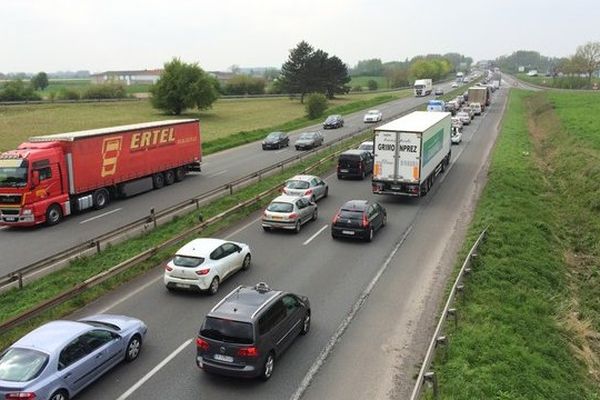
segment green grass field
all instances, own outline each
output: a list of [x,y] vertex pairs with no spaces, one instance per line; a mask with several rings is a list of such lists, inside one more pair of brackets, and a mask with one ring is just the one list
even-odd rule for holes
[[381,76],[355,76],[351,78],[349,85],[352,89],[356,86],[361,86],[364,90],[368,90],[368,80],[375,80],[378,85],[378,89],[389,89],[389,85],[388,81],[385,77]]
[[[555,78],[543,76],[529,76],[525,73],[521,73],[516,75],[520,80],[541,86],[552,88],[575,89],[590,89],[589,86],[588,78],[580,77],[557,77]],[[600,78],[592,77],[592,84],[600,84]]]
[[600,117],[597,102],[571,94],[553,93],[549,95],[513,90],[502,130],[490,166],[488,182],[478,206],[463,255],[484,226],[490,225],[489,238],[481,249],[474,272],[466,285],[466,300],[457,304],[459,315],[458,330],[449,325],[450,346],[438,355],[435,366],[443,399],[598,399],[600,379],[600,334],[600,247],[600,137],[586,131],[585,127],[594,126],[597,134]]
[[[249,136],[237,144],[247,141],[256,140],[265,132],[259,132],[253,135],[248,133],[258,130],[268,130],[275,127],[295,129],[317,121],[309,121],[303,117],[305,113],[304,106],[298,101],[285,98],[271,98],[267,99],[219,99],[210,110],[188,112],[178,117],[168,116],[152,108],[148,100],[120,102],[74,103],[61,103],[34,105],[0,106],[0,151],[14,148],[30,136],[72,131],[151,121],[178,118],[196,118],[200,120],[203,142],[223,142],[226,138],[244,131],[245,133],[237,136]],[[364,94],[342,96],[330,102],[330,111],[344,113],[356,111],[362,107],[366,108],[377,103],[377,94],[364,93]],[[408,91],[388,93],[385,97],[379,96],[380,102],[392,100],[410,95]],[[290,125],[290,120],[296,122]]]

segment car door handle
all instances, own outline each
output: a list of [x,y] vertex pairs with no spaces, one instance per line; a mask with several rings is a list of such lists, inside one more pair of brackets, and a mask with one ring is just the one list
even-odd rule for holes
[[64,377],[61,378],[65,379],[69,379],[67,378],[71,377],[72,374],[70,373],[68,373],[62,376]]
[[100,353],[96,355],[95,358],[97,359],[103,356],[103,353]]

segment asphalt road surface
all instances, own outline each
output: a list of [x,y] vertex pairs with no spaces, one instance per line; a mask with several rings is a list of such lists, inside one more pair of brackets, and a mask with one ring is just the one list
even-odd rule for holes
[[[324,177],[330,186],[329,197],[319,202],[319,219],[305,226],[299,234],[283,232],[264,233],[259,224],[260,212],[219,236],[250,244],[253,252],[253,263],[250,270],[238,273],[223,283],[215,297],[185,292],[169,293],[162,284],[162,269],[158,267],[81,310],[73,318],[99,312],[125,314],[140,318],[148,324],[149,332],[139,359],[133,363],[120,365],[84,391],[78,399],[261,399],[362,399],[407,398],[402,394],[410,390],[417,361],[423,356],[444,286],[485,176],[485,167],[496,136],[506,97],[506,88],[494,94],[494,102],[483,117],[478,117],[464,132],[464,141],[453,148],[451,168],[437,179],[432,191],[421,200],[372,195],[369,181],[339,181],[332,175]],[[267,382],[233,379],[205,374],[196,367],[194,340],[203,317],[223,296],[240,284],[252,285],[263,280],[273,287],[309,296],[313,308],[311,332],[306,336],[300,337],[276,363],[273,377]],[[347,200],[360,198],[380,201],[388,209],[388,225],[377,233],[372,243],[333,240],[330,236],[329,224],[338,207]]]
[[[260,142],[253,143],[204,157],[201,173],[191,174],[182,182],[160,190],[146,193],[126,200],[113,202],[105,209],[70,216],[58,225],[51,227],[42,226],[31,229],[0,228],[0,275],[6,274],[81,243],[88,242],[93,238],[148,215],[150,209],[160,210],[187,200],[197,195],[221,186],[231,181],[286,159],[297,153],[293,146],[281,150],[271,151],[262,151]],[[431,97],[414,98],[413,96],[378,106],[386,119],[425,102]],[[362,120],[364,111],[345,116],[345,128],[324,131],[325,141],[329,142],[359,127],[368,127]],[[292,145],[300,132],[321,128],[320,124],[315,126],[292,132],[290,136]],[[446,90],[450,90],[450,83],[438,85]]]

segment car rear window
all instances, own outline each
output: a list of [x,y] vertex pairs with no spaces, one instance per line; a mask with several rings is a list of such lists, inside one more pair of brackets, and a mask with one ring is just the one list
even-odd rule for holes
[[14,348],[10,348],[0,356],[0,380],[16,382],[24,382],[29,381],[38,376],[45,367],[48,361],[48,355],[38,351],[29,349]]
[[316,136],[315,133],[304,133],[300,135],[299,139],[312,139]]
[[276,212],[288,213],[293,211],[293,204],[289,203],[281,202],[273,202],[267,207],[267,211]]
[[180,267],[186,267],[193,268],[198,266],[202,264],[205,260],[204,258],[200,257],[196,257],[186,256],[176,255],[173,260],[173,264]]
[[252,325],[250,323],[211,317],[207,317],[201,330],[200,335],[207,338],[224,342],[244,344],[252,344],[254,340],[253,329]]
[[305,189],[309,188],[309,182],[300,180],[291,180],[286,182],[286,188],[295,189]]
[[343,210],[343,208],[340,212],[340,218],[345,219],[358,220],[362,220],[363,214],[363,212],[358,210]]

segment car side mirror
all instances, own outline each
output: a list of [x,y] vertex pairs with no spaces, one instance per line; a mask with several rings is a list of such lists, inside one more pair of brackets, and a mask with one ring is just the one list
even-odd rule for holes
[[33,170],[32,173],[32,184],[34,187],[39,185],[40,183],[40,174],[39,170]]

